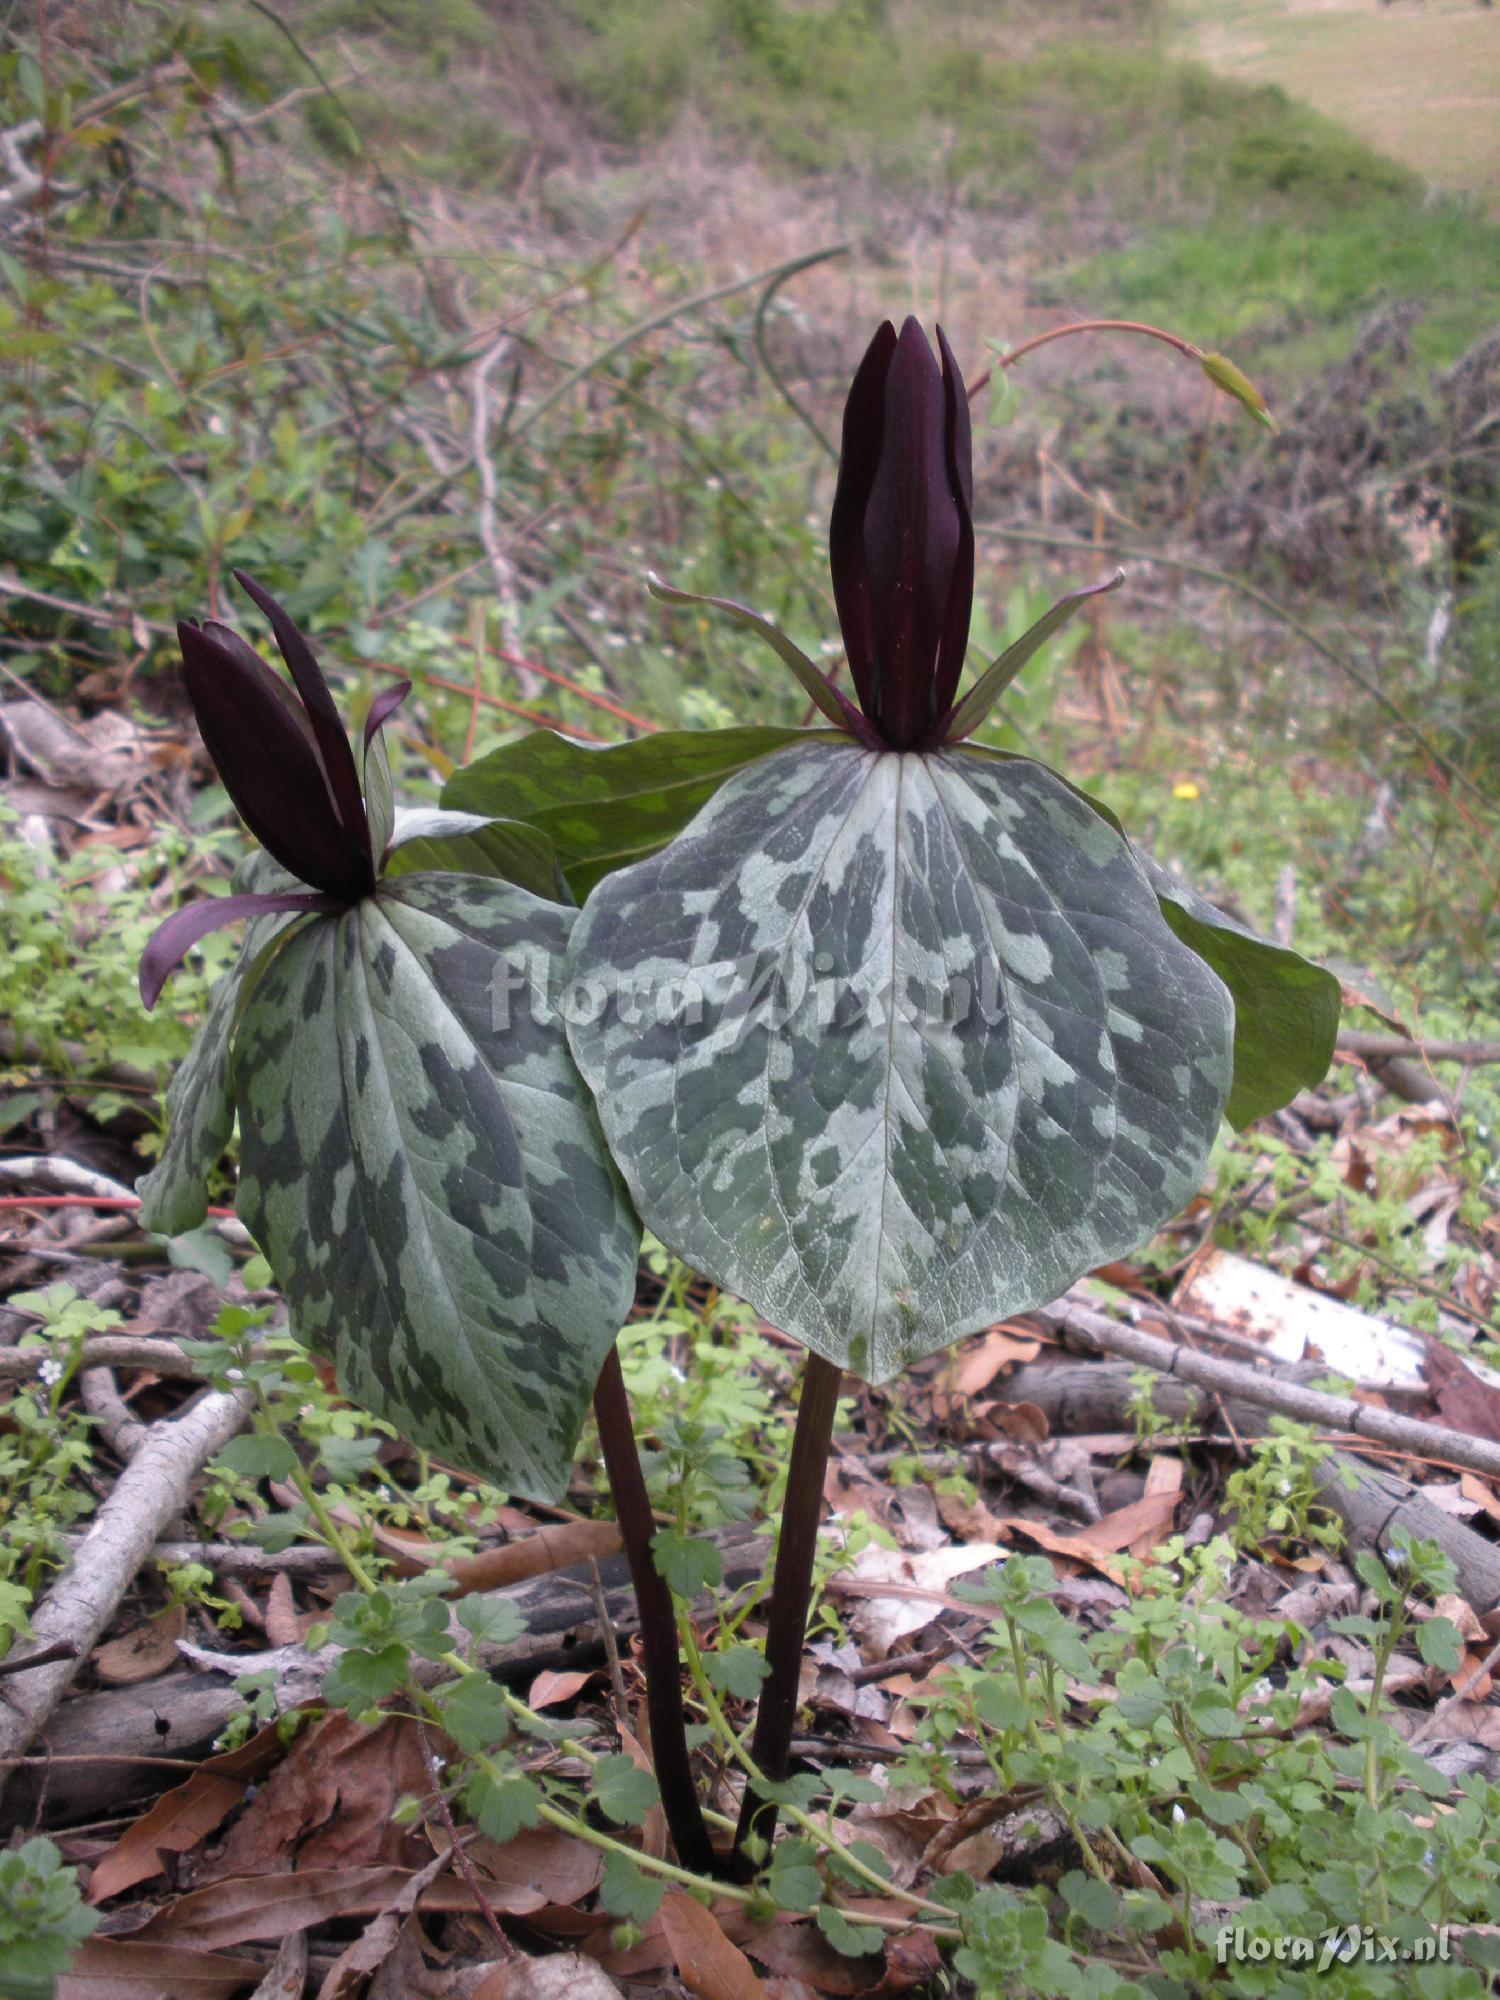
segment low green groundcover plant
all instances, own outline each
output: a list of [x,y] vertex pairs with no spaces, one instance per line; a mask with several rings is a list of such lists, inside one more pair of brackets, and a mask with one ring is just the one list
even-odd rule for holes
[[[240,1124],[239,1212],[268,1257],[301,1338],[334,1357],[346,1391],[421,1444],[511,1490],[546,1499],[561,1493],[591,1394],[640,1605],[655,1762],[678,1860],[698,1876],[796,1868],[771,1838],[785,1785],[825,1463],[843,1370],[877,1383],[971,1331],[1045,1302],[1090,1268],[1136,1248],[1198,1188],[1222,1117],[1245,1124],[1322,1078],[1331,1055],[1340,994],[1333,976],[1234,924],[1138,853],[1108,809],[1038,762],[976,745],[971,736],[1033,654],[1105,581],[1073,593],[963,688],[974,573],[968,392],[948,345],[911,321],[875,334],[847,401],[829,552],[852,693],[746,607],[652,586],[666,601],[713,605],[758,629],[806,690],[816,726],[663,733],[598,751],[540,731],[455,773],[436,813],[397,812],[380,732],[405,690],[380,697],[355,755],[306,638],[258,584],[239,579],[270,622],[293,687],[224,624],[180,627],[188,691],[223,782],[261,847],[231,894],[168,918],[142,963],[148,1001],[189,947],[218,923],[249,920],[243,947],[172,1090],[165,1154],[142,1185],[144,1225],[170,1234],[196,1226],[236,1113]],[[641,1228],[808,1348],[780,1533],[751,1774],[732,1846],[711,1843],[687,1756],[673,1597],[717,1580],[717,1550],[653,1523],[614,1343],[632,1297]],[[350,1673],[396,1613],[373,1598],[346,1622]],[[1215,356],[1210,377],[1255,408],[1254,392]]]

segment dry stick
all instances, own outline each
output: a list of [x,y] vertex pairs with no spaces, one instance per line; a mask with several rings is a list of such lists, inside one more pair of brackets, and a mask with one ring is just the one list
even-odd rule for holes
[[1500,1444],[1273,1377],[1243,1365],[1215,1358],[1124,1325],[1092,1309],[1063,1299],[1046,1314],[1085,1344],[1223,1395],[1234,1396],[1313,1425],[1369,1438],[1421,1459],[1439,1459],[1493,1477],[1500,1477]]
[[607,1475],[634,1587],[639,1615],[652,1754],[664,1812],[680,1864],[697,1875],[715,1873],[715,1857],[697,1796],[685,1734],[681,1663],[672,1593],[657,1570],[650,1547],[656,1526],[638,1455],[618,1350],[612,1348],[602,1367],[594,1395],[594,1408]]
[[1420,1039],[1355,1029],[1340,1029],[1337,1038],[1338,1050],[1371,1061],[1413,1058],[1473,1065],[1500,1063],[1500,1040]]
[[[798,1701],[799,1683],[825,1477],[842,1374],[837,1365],[809,1351],[803,1377],[782,1514],[768,1618],[766,1653],[767,1675],[759,1702],[750,1758],[766,1778],[778,1783],[786,1777]],[[752,1831],[770,1847],[778,1814],[774,1802],[760,1800],[747,1782],[731,1859],[731,1872],[743,1879],[753,1872],[743,1845]]]
[[0,1698],[0,1768],[26,1750],[76,1675],[78,1664],[95,1645],[158,1537],[186,1504],[190,1484],[205,1462],[237,1433],[248,1415],[248,1394],[209,1391],[177,1418],[157,1423],[126,1468],[77,1548],[72,1568],[58,1580],[31,1622],[37,1649],[69,1643],[77,1654],[27,1676]]

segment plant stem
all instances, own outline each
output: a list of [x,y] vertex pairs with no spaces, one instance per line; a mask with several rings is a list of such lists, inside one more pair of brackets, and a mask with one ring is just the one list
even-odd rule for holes
[[676,1618],[671,1592],[655,1567],[651,1546],[655,1524],[636,1445],[618,1350],[612,1348],[602,1367],[594,1397],[594,1407],[607,1474],[639,1610],[652,1754],[665,1817],[681,1864],[695,1875],[713,1875],[716,1861],[695,1788],[686,1739]]
[[[833,1424],[842,1378],[840,1367],[810,1352],[804,1371],[785,1494],[769,1611],[766,1656],[768,1671],[760,1701],[752,1747],[752,1760],[766,1778],[777,1783],[786,1777],[797,1706],[799,1676],[812,1588],[812,1573]],[[731,1862],[731,1871],[742,1878],[750,1871],[743,1845],[752,1829],[769,1847],[778,1814],[775,1804],[757,1798],[753,1785],[746,1786]]]
[[1112,319],[1095,319],[1074,322],[1047,330],[1031,338],[998,358],[992,369],[985,370],[966,386],[970,400],[987,386],[996,368],[1007,369],[1024,356],[1057,339],[1078,334],[1115,331],[1153,338],[1169,346],[1186,357],[1202,361],[1202,350],[1187,340],[1158,327],[1140,322]]

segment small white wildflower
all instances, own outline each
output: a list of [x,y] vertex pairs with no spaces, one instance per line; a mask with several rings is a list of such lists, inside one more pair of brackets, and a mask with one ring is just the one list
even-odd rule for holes
[[237,1366],[231,1366],[224,1371],[226,1380],[237,1382],[244,1379],[244,1370]]
[[675,1381],[681,1383],[685,1383],[687,1379],[686,1373],[679,1365],[672,1364],[669,1371]]
[[38,1370],[39,1381],[48,1386],[55,1386],[62,1378],[64,1370],[61,1360],[51,1356],[41,1363]]
[[1186,1816],[1184,1809],[1178,1804],[1174,1804],[1171,1809],[1171,1816],[1174,1823],[1181,1824],[1185,1822]]
[[716,493],[722,490],[722,482],[717,476],[708,476],[704,482],[705,490],[712,493]]

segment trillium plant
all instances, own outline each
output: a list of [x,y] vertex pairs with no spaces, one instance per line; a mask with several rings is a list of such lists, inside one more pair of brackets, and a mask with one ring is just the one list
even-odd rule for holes
[[[852,694],[746,606],[649,584],[667,604],[711,605],[759,631],[816,705],[818,726],[663,732],[599,750],[543,730],[484,755],[449,779],[439,811],[397,811],[381,731],[408,690],[382,693],[354,752],[306,639],[257,583],[238,579],[271,624],[290,684],[225,624],[180,627],[187,690],[224,785],[260,846],[228,895],[181,909],[155,935],[141,969],[148,1004],[182,954],[217,924],[248,919],[242,947],[170,1092],[166,1148],[141,1188],[146,1226],[169,1234],[195,1227],[236,1116],[240,1131],[239,1213],[270,1261],[300,1337],[333,1358],[345,1390],[420,1445],[515,1492],[550,1500],[563,1490],[591,1394],[640,1609],[653,1756],[678,1859],[696,1873],[748,1872],[767,1851],[789,1755],[826,1457],[844,1371],[876,1384],[971,1332],[1049,1301],[1090,1268],[1133,1251],[1198,1189],[1222,1117],[1244,1125],[1322,1078],[1332,1054],[1340,991],[1332,975],[1239,926],[1136,850],[1106,807],[1042,764],[973,740],[1015,676],[1080,605],[1119,575],[1075,592],[963,686],[975,574],[969,396],[948,343],[911,320],[876,333],[849,390],[829,538],[833,586]],[[733,1851],[710,1845],[685,1744],[675,1605],[653,1559],[654,1528],[614,1344],[633,1297],[642,1223],[671,1251],[807,1348],[768,1613],[766,1669]],[[1172,340],[1262,418],[1265,407],[1231,365]]]

